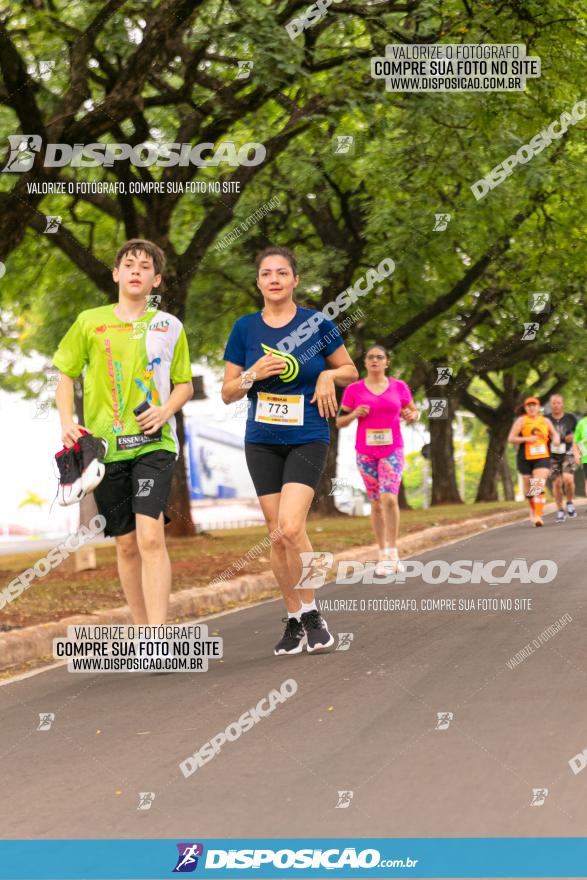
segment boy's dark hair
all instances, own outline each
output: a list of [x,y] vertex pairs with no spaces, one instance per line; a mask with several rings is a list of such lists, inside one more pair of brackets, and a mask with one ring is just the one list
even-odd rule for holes
[[257,275],[258,275],[262,261],[267,257],[275,255],[284,257],[290,264],[294,276],[299,274],[296,257],[292,251],[286,247],[274,246],[267,247],[257,255],[256,260]]
[[130,253],[134,256],[138,256],[141,252],[151,257],[156,274],[162,275],[165,269],[166,259],[164,252],[152,241],[140,239],[131,239],[124,243],[116,255],[115,264],[117,269],[121,262],[126,255]]

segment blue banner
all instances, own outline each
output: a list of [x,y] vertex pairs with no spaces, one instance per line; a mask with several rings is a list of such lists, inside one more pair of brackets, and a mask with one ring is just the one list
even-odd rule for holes
[[146,880],[176,877],[180,874],[224,880],[237,877],[254,878],[370,878],[498,878],[587,877],[587,838],[563,838],[504,838],[300,839],[220,839],[96,840],[22,840],[0,841],[0,880]]

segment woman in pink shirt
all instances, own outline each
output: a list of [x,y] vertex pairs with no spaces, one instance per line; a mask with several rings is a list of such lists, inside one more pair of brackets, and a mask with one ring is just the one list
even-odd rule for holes
[[366,378],[350,384],[345,388],[336,424],[340,429],[358,420],[356,439],[356,459],[371,505],[371,515],[374,532],[379,546],[379,558],[378,573],[393,573],[403,570],[397,551],[397,539],[399,527],[399,507],[397,498],[404,466],[403,443],[400,426],[400,416],[408,423],[419,419],[419,412],[413,402],[411,391],[405,382],[386,375],[389,362],[385,349],[375,344],[365,355]]

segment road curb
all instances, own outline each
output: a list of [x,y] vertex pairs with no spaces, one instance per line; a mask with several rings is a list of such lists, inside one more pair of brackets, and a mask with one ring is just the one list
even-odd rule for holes
[[[40,624],[0,635],[0,671],[51,655],[53,639],[65,636],[69,625],[120,624],[132,622],[128,605],[91,614],[67,617],[55,622]],[[244,575],[216,587],[192,588],[175,593],[170,597],[169,620],[198,618],[224,610],[234,605],[273,595],[279,595],[279,589],[271,571],[252,575]],[[401,557],[413,556],[442,544],[463,538],[527,517],[527,508],[504,512],[480,518],[474,518],[443,526],[432,526],[400,539],[397,544]],[[377,549],[375,544],[350,548],[335,555],[334,562],[349,558],[361,562],[377,560]],[[548,504],[546,513],[555,509],[555,504]]]

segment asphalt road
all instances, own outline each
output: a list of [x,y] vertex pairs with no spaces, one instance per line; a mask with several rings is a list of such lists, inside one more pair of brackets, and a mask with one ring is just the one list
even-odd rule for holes
[[[321,600],[391,598],[464,598],[531,599],[531,610],[415,611],[325,611],[332,632],[354,634],[349,649],[322,656],[273,657],[271,648],[281,633],[282,604],[273,601],[216,617],[209,627],[224,638],[224,659],[202,674],[69,674],[63,666],[1,687],[0,810],[3,838],[141,838],[347,836],[581,836],[585,834],[587,772],[572,773],[568,761],[587,746],[587,667],[585,627],[587,617],[586,546],[587,516],[557,527],[551,515],[541,531],[519,522],[424,554],[420,559],[552,559],[559,565],[557,579],[547,584],[426,585],[416,578],[403,585],[328,585],[319,591]],[[290,677],[297,682],[298,692],[186,779],[177,765]],[[573,619],[559,632],[541,644],[538,635],[565,614]],[[512,670],[506,662],[535,638],[540,646]],[[41,712],[56,714],[50,731],[36,731]],[[155,792],[150,810],[138,810],[139,792]],[[437,712],[454,714],[447,729],[437,729]],[[349,807],[337,807],[339,790],[354,792]],[[549,789],[542,805],[531,805],[534,789]]]

